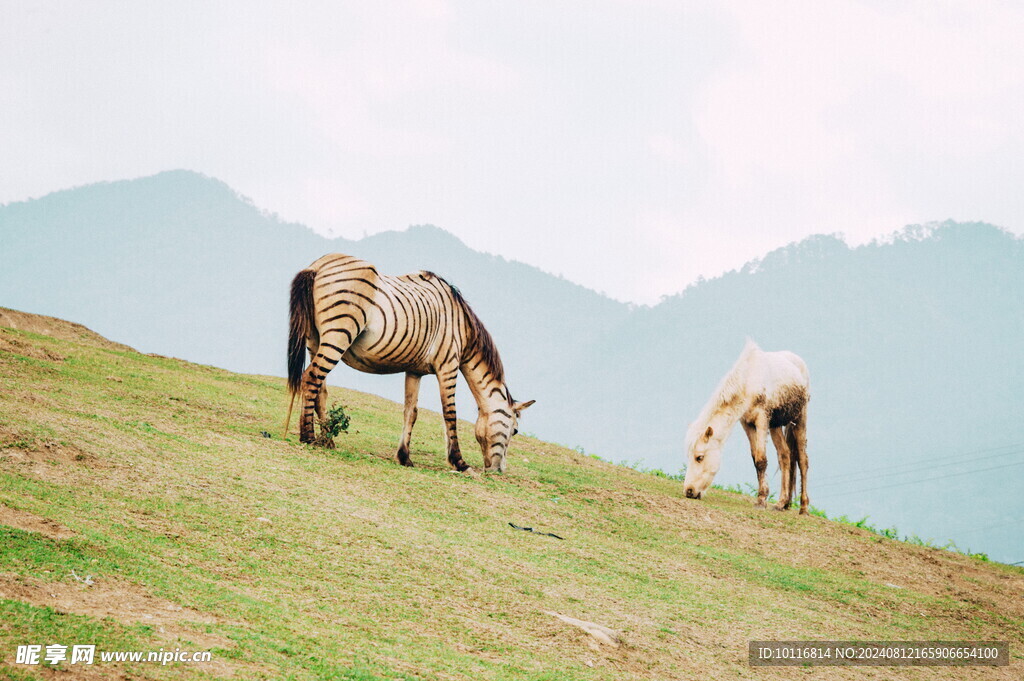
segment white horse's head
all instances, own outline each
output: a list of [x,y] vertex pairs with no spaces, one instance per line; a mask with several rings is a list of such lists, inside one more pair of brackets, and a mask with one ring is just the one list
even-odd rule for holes
[[686,450],[688,459],[684,484],[685,497],[689,498],[700,499],[711,484],[720,467],[723,441],[715,436],[714,428],[710,425],[702,432],[688,434]]

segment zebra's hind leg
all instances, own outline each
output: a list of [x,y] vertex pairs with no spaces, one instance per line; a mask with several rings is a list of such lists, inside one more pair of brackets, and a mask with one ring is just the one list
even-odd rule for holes
[[[343,348],[333,343],[339,336],[328,331],[324,335],[303,376],[302,385],[302,411],[300,419],[300,442],[311,443],[315,441],[314,416],[324,419],[327,394],[326,376],[340,360],[350,343],[346,343]],[[334,445],[329,439],[325,444],[329,447]],[[347,331],[338,330],[347,335]]]
[[300,441],[304,443],[313,443],[315,439],[315,426],[318,409],[322,402],[321,392],[326,392],[325,385],[326,372],[323,372],[321,367],[313,363],[305,370],[302,382],[302,405],[300,417]]
[[[322,422],[325,418],[326,412],[326,406],[328,391],[326,383],[324,383],[321,390],[318,394],[314,404],[315,408],[315,415],[316,419]],[[308,345],[309,355],[311,357],[316,357],[318,350],[318,346]]]
[[[328,387],[325,379],[315,401],[315,410],[316,418],[320,424],[321,430],[323,430],[325,421],[327,416],[326,406],[328,397]],[[326,448],[333,449],[334,445],[333,438],[325,438],[321,437],[322,442]]]

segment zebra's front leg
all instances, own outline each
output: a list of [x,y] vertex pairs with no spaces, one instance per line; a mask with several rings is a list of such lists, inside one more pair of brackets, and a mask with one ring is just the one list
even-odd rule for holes
[[405,377],[405,392],[404,421],[402,437],[397,454],[398,462],[404,466],[412,467],[410,452],[411,433],[415,424],[418,412],[417,405],[421,376],[407,373]]
[[455,392],[457,380],[458,368],[457,363],[440,369],[437,373],[441,399],[442,410],[445,423],[447,442],[447,458],[452,467],[459,471],[466,471],[469,467],[462,458],[459,446],[457,432],[457,416],[455,404]]

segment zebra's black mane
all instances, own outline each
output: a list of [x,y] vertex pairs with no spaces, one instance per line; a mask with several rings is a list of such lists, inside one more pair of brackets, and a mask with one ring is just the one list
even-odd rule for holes
[[449,288],[456,303],[460,305],[466,316],[472,335],[470,342],[479,350],[490,369],[492,374],[497,381],[504,383],[504,372],[502,362],[493,339],[489,332],[463,296],[460,290],[442,277],[432,272],[425,271],[424,274],[434,277],[445,284]]

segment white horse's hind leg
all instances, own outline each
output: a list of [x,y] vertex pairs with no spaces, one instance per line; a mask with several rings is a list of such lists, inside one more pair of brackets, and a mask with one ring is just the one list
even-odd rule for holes
[[796,494],[797,486],[797,476],[799,461],[799,454],[795,447],[791,444],[790,435],[792,427],[788,425],[785,430],[786,441],[790,452],[789,482],[790,498]]
[[800,514],[807,514],[809,510],[809,498],[807,490],[808,460],[806,434],[806,409],[799,419],[788,427],[788,438],[790,447],[799,464],[801,481],[801,503]]
[[769,491],[766,475],[767,464],[766,447],[768,432],[768,425],[767,414],[758,414],[755,424],[742,423],[750,443],[751,453],[758,479],[758,494],[755,505],[759,507],[765,507]]
[[793,489],[792,472],[795,471],[794,462],[791,458],[792,453],[786,441],[785,431],[782,427],[770,429],[772,440],[778,455],[779,466],[781,473],[781,487],[779,499],[774,508],[781,511],[787,510],[790,506]]

